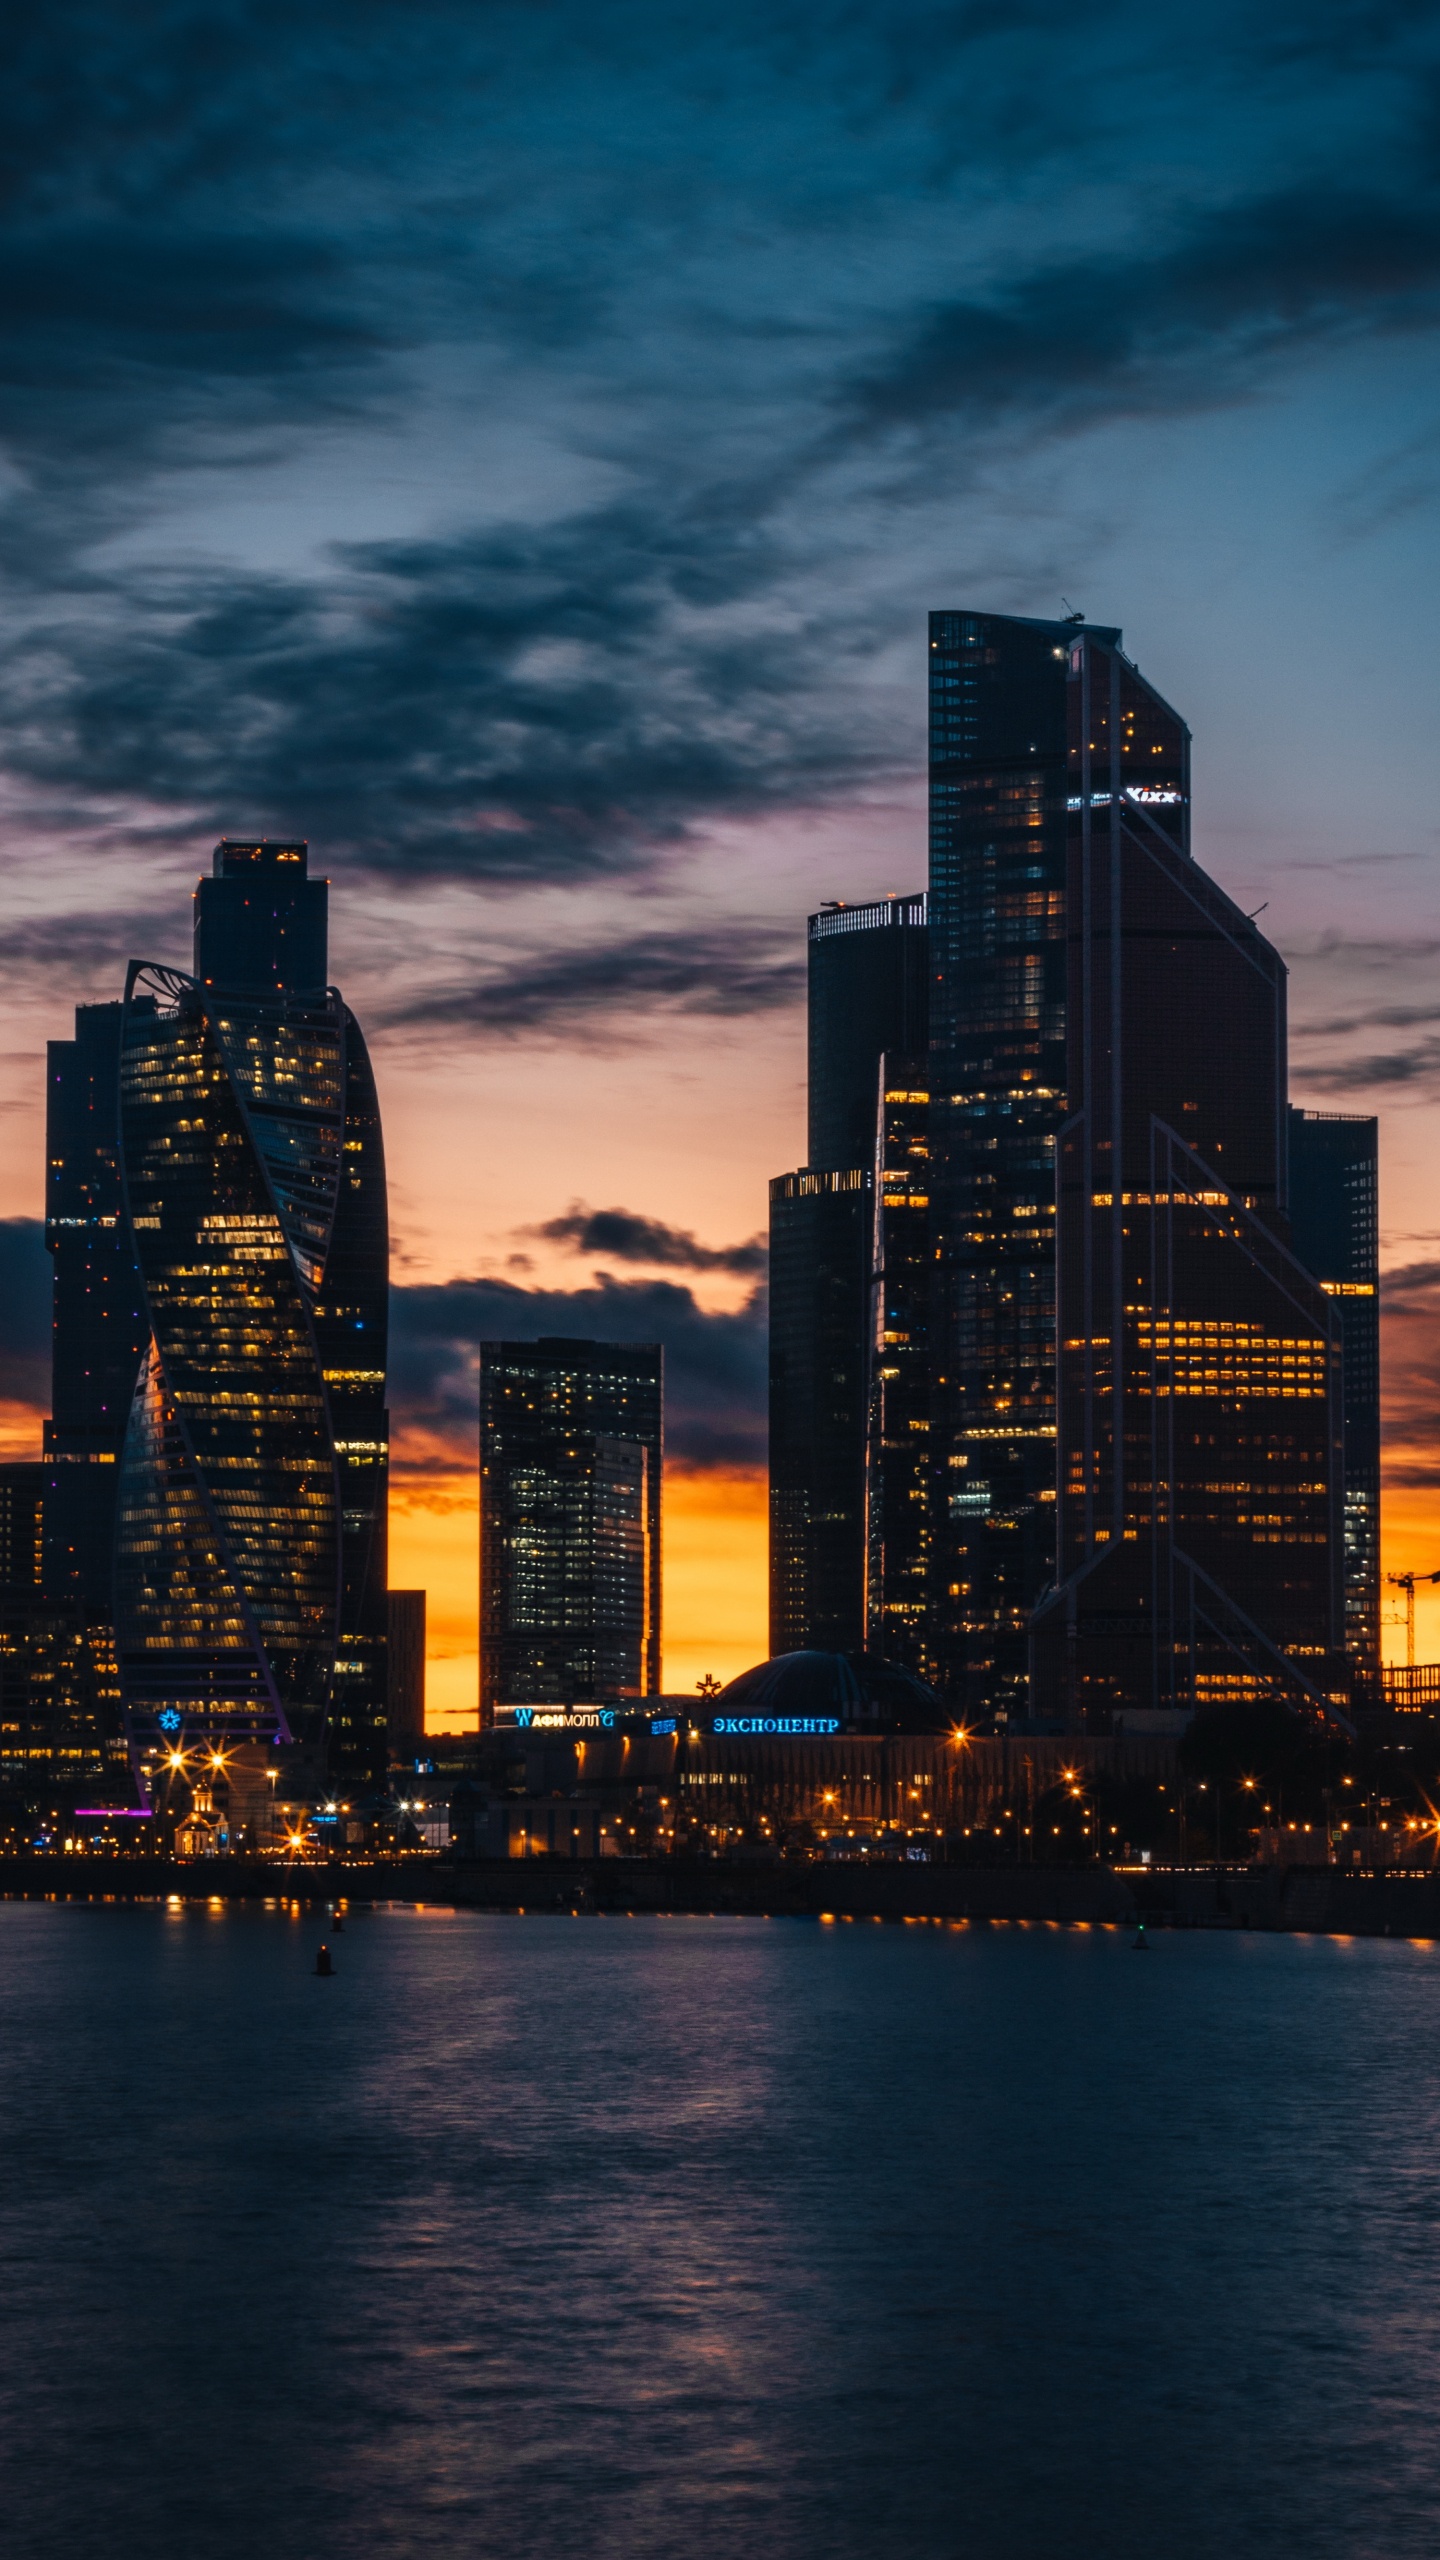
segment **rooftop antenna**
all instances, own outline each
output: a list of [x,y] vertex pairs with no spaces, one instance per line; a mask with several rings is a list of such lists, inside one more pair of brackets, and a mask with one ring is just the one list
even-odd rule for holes
[[1068,598],[1062,594],[1061,599],[1062,604],[1065,608],[1065,617],[1067,621],[1076,624],[1084,623],[1085,617],[1083,611],[1072,607]]

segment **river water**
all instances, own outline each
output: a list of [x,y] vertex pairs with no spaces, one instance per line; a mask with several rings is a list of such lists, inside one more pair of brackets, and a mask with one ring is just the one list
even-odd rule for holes
[[349,1917],[332,1981],[314,1978],[318,1917],[252,1907],[89,1906],[0,1903],[0,2544],[21,2560],[852,2560],[1241,2560],[1244,2554],[1434,2555],[1440,2532],[1440,1946],[1225,1934],[1160,1935],[1143,1957],[1116,1931],[455,1914],[394,1908]]

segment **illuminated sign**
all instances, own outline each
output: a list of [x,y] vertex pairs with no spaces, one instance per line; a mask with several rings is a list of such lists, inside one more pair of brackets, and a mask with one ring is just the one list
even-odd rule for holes
[[840,1730],[840,1720],[836,1717],[807,1717],[717,1716],[713,1720],[712,1731],[715,1736],[736,1735],[767,1735],[786,1736],[834,1734]]
[[612,1730],[617,1722],[617,1712],[613,1708],[593,1706],[496,1706],[496,1725],[528,1730]]
[[674,1735],[677,1730],[677,1719],[673,1717],[651,1720],[649,1729],[652,1736],[661,1737]]
[[182,1721],[181,1713],[173,1708],[164,1708],[159,1711],[156,1721],[162,1730],[168,1733],[179,1731]]
[[[1176,805],[1182,803],[1184,795],[1177,789],[1135,785],[1126,787],[1122,797],[1137,805]],[[1089,796],[1088,805],[1094,808],[1105,808],[1112,804],[1112,793],[1096,791]],[[1082,810],[1088,803],[1083,795],[1073,795],[1067,798],[1067,808],[1072,811]]]

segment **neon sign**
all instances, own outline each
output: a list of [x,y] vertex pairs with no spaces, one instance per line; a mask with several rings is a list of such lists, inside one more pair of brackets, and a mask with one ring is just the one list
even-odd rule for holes
[[[1137,785],[1127,786],[1122,796],[1135,805],[1176,805],[1182,803],[1184,794],[1176,789]],[[1089,794],[1088,805],[1096,809],[1110,807],[1114,795],[1107,791],[1097,791]],[[1088,804],[1085,795],[1072,795],[1067,798],[1067,809],[1078,812]]]
[[840,1731],[840,1720],[836,1717],[728,1717],[715,1716],[711,1731],[716,1735],[829,1735]]
[[617,1712],[612,1708],[579,1706],[565,1707],[496,1706],[496,1725],[512,1726],[518,1729],[553,1730],[610,1730],[617,1724]]

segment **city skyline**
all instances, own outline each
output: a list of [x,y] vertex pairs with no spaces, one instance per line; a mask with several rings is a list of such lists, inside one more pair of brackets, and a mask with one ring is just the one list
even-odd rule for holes
[[420,2560],[1009,2560],[1421,2555],[1439,2502],[1440,2208],[1426,2042],[1440,1952],[1440,766],[1433,623],[1440,564],[1440,0],[1018,0],[722,0],[366,0],[62,0],[10,14],[0,136],[0,2109],[4,2517],[18,2560]]
[[[902,899],[889,892],[889,899],[878,904],[850,904],[846,901],[831,901],[810,918],[810,987],[813,993],[810,1008],[810,1147],[806,1147],[809,1157],[839,1157],[853,1151],[853,1132],[848,1132],[848,1122],[862,1117],[861,1087],[867,1078],[843,1067],[848,1029],[858,1026],[864,1006],[875,999],[863,984],[863,969],[853,983],[844,974],[833,980],[833,989],[825,978],[814,978],[818,960],[829,952],[844,956],[848,950],[857,950],[856,929],[871,924],[871,919],[903,929],[897,938],[897,951],[901,946],[904,929],[917,930],[917,968],[925,974],[925,934],[929,934],[925,918],[925,895],[917,899]],[[738,1247],[714,1247],[669,1225],[662,1219],[641,1219],[623,1211],[589,1211],[580,1203],[572,1203],[568,1211],[540,1225],[532,1235],[538,1244],[589,1250],[626,1262],[632,1260],[699,1272],[719,1272],[727,1280],[745,1285],[753,1283],[758,1255],[753,1244],[742,1244]],[[521,1321],[525,1324],[543,1324],[549,1309],[559,1303],[563,1312],[582,1306],[592,1324],[605,1324],[618,1302],[626,1316],[632,1316],[636,1306],[643,1306],[651,1319],[651,1329],[658,1332],[667,1317],[687,1323],[703,1337],[707,1328],[721,1330],[727,1323],[733,1333],[742,1335],[747,1323],[753,1325],[753,1310],[759,1295],[751,1290],[751,1300],[727,1316],[696,1306],[688,1288],[677,1288],[673,1280],[659,1285],[659,1293],[648,1293],[642,1288],[617,1288],[602,1277],[600,1284],[585,1293],[549,1293],[505,1280],[492,1293],[492,1302],[512,1321]],[[933,753],[930,757],[930,774],[933,778],[933,860],[935,864],[935,842],[940,842],[940,866],[945,862],[945,780],[945,773],[962,770],[944,764],[949,730],[944,730],[953,709],[958,718],[958,700],[950,710],[935,692],[935,669],[949,662],[941,655],[935,659],[935,650],[949,644],[962,645],[960,636],[1004,626],[1004,616],[987,624],[945,609],[930,615],[930,710],[933,714]],[[96,1038],[105,1043],[105,1021],[115,1015],[115,1025],[120,1021],[120,1007],[113,1004],[94,1004],[77,1008],[73,1023],[78,1035],[74,1042],[51,1042],[51,1120],[58,1111],[72,1111],[72,1120],[78,1103],[63,1101],[68,1079],[79,1099],[79,1106],[85,1107],[85,1093],[91,1090],[86,1078],[95,1078],[95,1062],[87,1062],[87,1053],[82,1048],[82,1029],[92,1024],[85,1034],[94,1048]],[[774,1528],[771,1528],[771,1576],[769,1582],[769,1632],[761,1642],[761,1631],[746,1632],[746,1612],[734,1613],[719,1639],[712,1638],[707,1666],[716,1658],[728,1678],[747,1661],[767,1651],[777,1651],[794,1638],[794,1628],[787,1629],[789,1621],[774,1578]],[[202,944],[205,940],[205,918],[210,900],[210,948],[242,953],[246,943],[246,929],[239,914],[220,914],[219,898],[236,896],[236,888],[224,888],[217,875],[212,881],[203,881],[195,894],[195,967],[203,986],[214,986],[202,953]],[[454,1646],[454,1617],[450,1625],[440,1638],[446,1649],[441,1656],[442,1666],[462,1672],[458,1683],[452,1676],[446,1683],[446,1669],[441,1669],[441,1691],[432,1714],[437,1723],[466,1723],[474,1712],[474,1694],[464,1696],[464,1653],[457,1662]],[[1094,630],[1073,614],[1064,622],[1035,622],[1031,625],[1006,625],[1012,630],[1030,630],[1044,655],[1061,655],[1061,649],[1051,647],[1051,640],[1077,630],[1089,648],[1104,648],[1117,642],[1116,630]],[[894,990],[886,997],[895,1022],[889,1025],[889,1035],[878,1031],[875,1036],[909,1040],[912,1013],[921,1026],[925,1010],[925,989],[920,978],[915,979],[915,993],[907,993],[911,980],[903,973],[894,980]],[[61,1406],[61,1378],[56,1371],[56,1421],[46,1424],[46,1461],[54,1476],[54,1459],[48,1456],[52,1447],[69,1458],[88,1453],[79,1445],[88,1438],[84,1428],[69,1428],[69,1437],[77,1446],[69,1450],[64,1444],[64,1410]],[[1291,1123],[1298,1138],[1308,1123],[1320,1130],[1326,1123],[1340,1126],[1345,1118],[1354,1126],[1372,1126],[1349,1116],[1316,1113],[1291,1107]],[[309,932],[318,932],[319,967],[322,976],[325,947],[325,894],[329,890],[321,883],[307,883],[301,894],[319,899]],[[856,1610],[863,1608],[862,1586],[866,1579],[866,1564],[861,1563],[861,1519],[863,1494],[851,1506],[856,1512],[856,1534],[850,1542],[857,1548],[848,1571],[856,1582]],[[56,1277],[64,1277],[64,1254],[75,1247],[63,1231],[77,1222],[61,1213],[59,1220],[51,1207],[51,1249],[59,1248],[59,1258],[56,1262]],[[876,1552],[874,1548],[874,1523],[871,1523],[871,1558],[869,1562],[869,1609],[875,1624],[878,1611],[884,1609],[884,1573],[876,1581]],[[853,1629],[840,1614],[824,1641],[859,1643],[860,1639],[858,1614]],[[939,1669],[944,1644],[935,1637],[935,1614],[930,1607],[930,1625],[925,1636],[931,1668]],[[269,855],[275,848],[237,844],[221,848],[215,861],[215,873],[220,873],[220,852],[229,851],[237,861],[243,855]],[[1376,1574],[1376,1551],[1368,1545],[1368,1599],[1364,1605],[1375,1614],[1378,1597],[1372,1581]],[[60,1467],[55,1486],[72,1496],[79,1488],[79,1478],[73,1467]],[[745,1523],[751,1530],[751,1554],[746,1561],[751,1588],[751,1623],[753,1627],[753,1582],[756,1578],[756,1522]],[[861,1260],[869,1260],[869,1232],[871,1228],[871,1204],[867,1197],[855,1233],[867,1232]],[[446,1588],[446,1572],[442,1563],[436,1582],[442,1614],[448,1604],[454,1609],[454,1591]],[[52,1541],[67,1515],[51,1493],[51,1522],[46,1530]],[[771,1387],[771,1518],[774,1518],[774,1427],[776,1423],[774,1391]],[[51,1186],[57,1178],[71,1184],[74,1177],[68,1166],[56,1176],[61,1161],[54,1153],[54,1139],[51,1139]],[[407,1554],[421,1566],[425,1563],[425,1540],[422,1535],[407,1547]],[[1373,1166],[1364,1179],[1372,1187],[1368,1197],[1369,1234],[1373,1234],[1373,1211],[1377,1211],[1373,1196]],[[697,1547],[713,1521],[700,1504],[700,1519],[697,1523]],[[869,1272],[862,1272],[860,1261],[856,1267],[856,1291],[869,1289]],[[343,1678],[336,1691],[336,1719],[343,1724]],[[735,1416],[743,1427],[747,1412],[742,1398],[735,1398]],[[289,849],[301,869],[305,862],[305,847],[298,845]],[[1366,1483],[1376,1478],[1376,1459],[1366,1459]],[[682,1550],[684,1546],[684,1523],[687,1519],[683,1489],[678,1518],[682,1523]],[[904,1070],[904,1080],[915,1084],[915,1059]],[[1342,1308],[1348,1319],[1348,1342],[1353,1331],[1354,1308]],[[930,917],[935,913],[935,877],[930,885]],[[774,1194],[779,1186],[771,1182],[771,1229],[774,1229]],[[156,1007],[156,992],[143,999],[143,1009]],[[156,975],[156,986],[173,975],[162,968]],[[118,1457],[118,1447],[105,1446],[105,1457]],[[858,1376],[856,1391],[866,1394],[866,1382]],[[869,1023],[861,1031],[861,1048],[869,1037]],[[709,1562],[725,1570],[725,1555]],[[100,1485],[113,1485],[116,1477],[100,1477]],[[829,1006],[835,1027],[829,1029],[825,1006]],[[910,1659],[910,1646],[902,1644],[903,1659]],[[1391,1640],[1388,1656],[1396,1657],[1396,1644]],[[676,1477],[671,1475],[668,1486],[674,1496]],[[673,1673],[663,1684],[672,1688],[676,1682]],[[297,931],[305,941],[305,924],[297,924]],[[977,1689],[973,1705],[985,1705]],[[405,1283],[400,1283],[400,1300],[405,1304]],[[294,963],[305,971],[305,960],[298,956]],[[956,1684],[956,1676],[951,1668],[947,1684]],[[1363,1349],[1363,1357],[1373,1359],[1372,1349]],[[706,1469],[696,1469],[704,1486]],[[479,1303],[484,1303],[484,1288],[478,1288]],[[915,970],[915,963],[906,962],[903,970]],[[1355,1359],[1355,1344],[1350,1344],[1350,1359]],[[943,987],[943,969],[935,982]],[[341,1672],[352,1667],[341,1660]],[[940,824],[940,837],[935,837],[935,824]],[[661,1684],[655,1674],[651,1674],[652,1684]],[[961,655],[956,655],[955,666],[961,666]],[[904,1101],[904,1096],[892,1096],[892,1101]],[[1367,1527],[1362,1539],[1372,1539]],[[374,1117],[374,1088],[372,1084],[372,1113]],[[28,1448],[17,1452],[28,1458]],[[943,896],[940,896],[940,914],[943,914]],[[1339,1243],[1334,1252],[1346,1252]],[[54,1582],[54,1564],[51,1564],[51,1582]],[[881,1479],[877,1471],[874,1480],[878,1486]],[[436,1697],[436,1691],[430,1686],[430,1697]],[[1153,748],[1149,753],[1161,753],[1161,748]],[[910,1631],[910,1638],[915,1642],[915,1631]],[[1425,1655],[1425,1640],[1419,1647]],[[990,1684],[981,1678],[981,1688]],[[355,1016],[348,1016],[353,1028]],[[1374,1495],[1365,1495],[1370,1504]],[[90,1469],[85,1469],[85,1477],[90,1477]],[[96,1531],[89,1531],[94,1542]],[[1391,1612],[1391,1627],[1396,1614]],[[1373,1241],[1367,1251],[1373,1253]],[[527,1263],[531,1257],[519,1257]],[[111,1430],[108,1439],[116,1439]],[[920,1014],[914,1013],[920,1003]]]
[[[425,11],[378,22],[363,47],[325,26],[236,24],[203,70],[137,23],[104,52],[36,31],[37,96],[17,162],[15,259],[34,282],[8,407],[0,534],[11,605],[0,675],[6,842],[0,1200],[13,1220],[43,1215],[41,1057],[81,1001],[113,1000],[135,950],[181,967],[195,852],[224,832],[308,836],[343,895],[334,969],[370,1032],[397,1162],[397,1572],[431,1589],[437,1704],[474,1695],[473,1340],[518,1329],[671,1336],[671,1641],[677,1680],[738,1667],[764,1642],[763,1329],[750,1301],[769,1172],[803,1158],[803,918],[824,904],[910,890],[924,874],[924,614],[957,596],[998,611],[1112,624],[1197,735],[1197,857],[1291,961],[1296,1102],[1383,1113],[1387,1351],[1389,1567],[1440,1563],[1440,1224],[1431,1201],[1440,1116],[1432,957],[1439,943],[1429,629],[1439,508],[1432,346],[1440,253],[1425,35],[1410,13],[1200,11],[1178,27],[1122,7],[1099,53],[1075,23],[993,27],[907,5],[872,23],[737,10],[702,32],[626,6],[567,42],[568,4],[550,43]],[[24,1335],[0,1375],[8,1449],[31,1448],[43,1399]],[[244,137],[284,132],[257,205]],[[1440,1591],[1419,1597],[1421,1651],[1440,1656]]]
[[[551,1220],[535,1241],[581,1249],[585,1247],[618,1260],[627,1260],[631,1253],[640,1260],[661,1262],[661,1266],[698,1267],[704,1272],[716,1269],[730,1284],[740,1279],[740,1285],[750,1285],[756,1265],[756,1250],[743,1244],[738,1247],[709,1247],[698,1239],[671,1228],[664,1220],[642,1221],[622,1211],[586,1211],[577,1203],[570,1212]],[[753,1316],[749,1316],[745,1306],[727,1316],[721,1312],[719,1317],[698,1307],[686,1287],[677,1288],[673,1280],[667,1280],[649,1294],[644,1287],[616,1290],[602,1280],[599,1288],[589,1288],[586,1293],[549,1293],[520,1285],[513,1280],[503,1280],[489,1301],[513,1321],[517,1318],[525,1324],[543,1324],[547,1313],[556,1305],[563,1314],[582,1307],[593,1324],[605,1324],[619,1299],[627,1317],[635,1306],[642,1306],[651,1318],[651,1329],[658,1329],[655,1313],[659,1313],[659,1324],[677,1315],[683,1331],[686,1325],[704,1340],[707,1329],[722,1331],[727,1326],[733,1336],[740,1336],[740,1359],[743,1359],[743,1333],[746,1329],[746,1321],[753,1326]],[[744,1663],[739,1659],[756,1659],[768,1649],[774,1649],[774,1590],[769,1591],[769,1631],[753,1616],[753,1589],[758,1579],[756,1568],[762,1562],[758,1549],[758,1522],[753,1514],[740,1509],[743,1531],[748,1531],[748,1555],[743,1561],[743,1573],[748,1581],[748,1595],[751,1599],[751,1633],[746,1633],[746,1620],[740,1612],[730,1622],[728,1637],[713,1638],[707,1651],[707,1668],[714,1658],[729,1678]],[[457,1662],[454,1647],[454,1619],[440,1640],[446,1649],[441,1656],[441,1691],[433,1711],[433,1719],[438,1723],[466,1723],[474,1709],[474,1691],[467,1698],[464,1694],[464,1678],[466,1662],[462,1653]],[[840,900],[840,907],[833,904],[812,918],[812,963],[815,963],[815,932],[833,919],[834,927],[846,926],[846,941],[853,925],[874,914],[888,914],[894,919],[910,914],[925,915],[925,905],[891,899],[888,909],[859,905],[850,909]],[[694,1546],[701,1550],[697,1559],[703,1572],[708,1561],[712,1572],[725,1572],[725,1553],[706,1559],[702,1547],[712,1533],[712,1515],[703,1502],[694,1527]],[[454,1580],[459,1580],[451,1563],[451,1574],[446,1574],[446,1559],[441,1559],[441,1568],[430,1586],[441,1604],[441,1614],[449,1603],[454,1606]],[[99,1005],[77,1008],[77,1035],[87,1019],[95,1019],[98,1028],[107,1014],[121,1015],[118,1006]],[[51,1041],[51,1061],[70,1055],[77,1057],[77,1070],[68,1070],[73,1075],[79,1072],[79,1051],[76,1044],[55,1044]],[[430,1550],[421,1536],[405,1549],[423,1569]],[[684,1535],[687,1531],[687,1507],[684,1503],[684,1490],[690,1490],[682,1474],[682,1499],[676,1507],[679,1512],[679,1534],[684,1552]],[[1304,1108],[1291,1112],[1291,1121],[1335,1121],[1335,1114],[1304,1114]],[[1399,1649],[1392,1633],[1390,1642],[1381,1647],[1391,1659],[1399,1659]],[[810,1067],[814,1074],[817,1067],[814,1026],[810,1043]],[[846,1097],[841,1092],[837,1103],[830,1103],[830,1116],[835,1116],[835,1108],[846,1108]],[[817,1130],[814,1102],[809,1112],[813,1143]],[[13,1445],[13,1453],[22,1458],[34,1453],[27,1447]],[[446,1682],[446,1669],[459,1669],[462,1679]],[[735,1398],[740,1421],[747,1417],[742,1398]],[[673,1499],[676,1488],[676,1478],[673,1471],[666,1479]],[[825,1132],[825,1102],[820,1107],[820,1132]],[[467,1560],[462,1545],[458,1568],[463,1572]],[[1396,1625],[1396,1613],[1391,1609],[1388,1626],[1393,1632]],[[676,1680],[673,1673],[663,1684],[673,1688]],[[400,1300],[405,1304],[405,1283],[400,1283]],[[61,1260],[64,1260],[64,1235],[55,1240],[61,1244]],[[484,1304],[484,1288],[478,1288],[476,1297]],[[217,887],[219,883],[202,883],[202,890]],[[1425,1657],[1425,1638],[1421,1638],[1420,1653]],[[740,1499],[747,1481],[740,1477]],[[705,1472],[700,1472],[700,1485],[705,1488]],[[1104,641],[1110,635],[1095,635],[1088,636]],[[825,1149],[825,1137],[820,1137],[820,1149]],[[933,617],[933,622],[943,622],[946,617]],[[869,1224],[869,1208],[866,1208],[866,1224]],[[15,1226],[10,1226],[10,1234],[15,1234]],[[54,1088],[54,1075],[51,1075],[51,1088]],[[56,1417],[62,1410],[56,1404]],[[68,1472],[61,1476],[61,1486]],[[430,1686],[430,1696],[437,1692]],[[41,1405],[47,1402],[41,1394]],[[68,1223],[61,1218],[61,1227]],[[74,1476],[68,1479],[74,1486]],[[50,1234],[54,1237],[54,1223]],[[810,1152],[816,1152],[814,1143]]]

